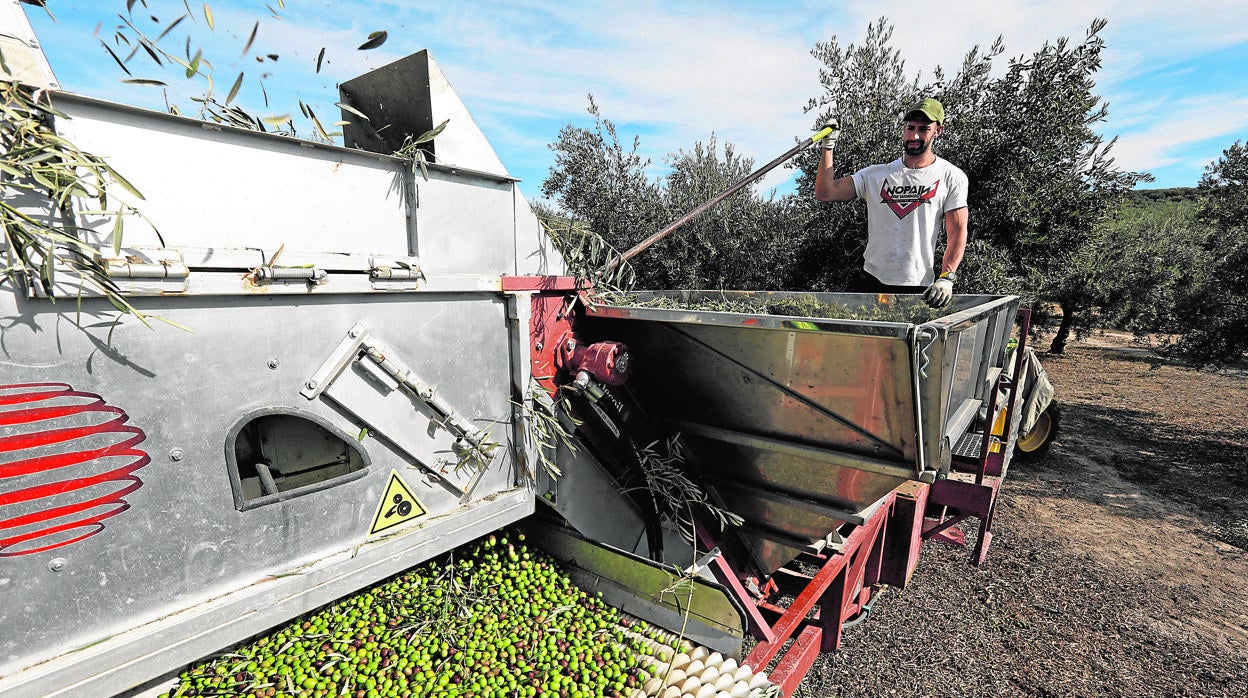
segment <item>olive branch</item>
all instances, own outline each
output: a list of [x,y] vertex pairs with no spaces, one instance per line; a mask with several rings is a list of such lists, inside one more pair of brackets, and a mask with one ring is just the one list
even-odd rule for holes
[[[33,90],[13,82],[0,82],[0,193],[0,224],[3,228],[4,264],[2,282],[6,279],[26,287],[32,295],[36,287],[53,300],[58,268],[73,270],[81,281],[95,288],[121,313],[132,315],[151,328],[150,319],[157,319],[182,329],[188,328],[159,316],[145,314],[132,306],[110,275],[96,248],[81,239],[82,229],[75,225],[75,204],[85,209],[76,213],[112,218],[111,238],[114,255],[120,255],[125,217],[142,214],[131,205],[119,201],[110,209],[109,186],[115,184],[141,201],[142,194],[102,158],[82,150],[52,130],[53,119],[68,117],[54,108],[44,90]],[[20,206],[23,199],[39,201],[48,210],[36,213]]]

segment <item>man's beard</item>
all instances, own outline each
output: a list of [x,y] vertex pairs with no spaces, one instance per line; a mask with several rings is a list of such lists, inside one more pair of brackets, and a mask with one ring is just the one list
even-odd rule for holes
[[907,155],[914,156],[922,155],[930,149],[931,142],[929,141],[925,142],[920,140],[908,141],[904,142],[904,151]]

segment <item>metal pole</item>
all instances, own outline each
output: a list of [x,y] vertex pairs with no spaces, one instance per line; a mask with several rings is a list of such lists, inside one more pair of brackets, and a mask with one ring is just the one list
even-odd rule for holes
[[834,129],[829,125],[764,166],[697,207],[663,229],[642,241],[626,252],[611,264],[611,269],[632,258],[682,226],[690,220],[734,193],[759,179],[768,172],[806,148],[832,133]]

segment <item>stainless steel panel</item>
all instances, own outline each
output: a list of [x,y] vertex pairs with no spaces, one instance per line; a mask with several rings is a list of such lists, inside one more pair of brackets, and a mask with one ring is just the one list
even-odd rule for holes
[[[57,466],[46,457],[60,453],[83,453],[109,444],[59,438],[67,429],[99,426],[101,419],[87,424],[67,411],[33,411],[46,407],[65,407],[64,401],[0,405],[0,521],[22,521],[22,527],[0,529],[0,538],[66,521],[62,500],[40,499],[9,506],[10,495],[61,482],[111,502],[108,516],[77,529],[92,535],[41,553],[8,544],[0,555],[0,675],[11,676],[30,665],[246,588],[259,580],[371,547],[369,528],[392,469],[397,470],[428,512],[421,522],[464,517],[461,526],[474,525],[473,504],[515,491],[531,500],[531,490],[518,486],[507,449],[479,483],[471,501],[461,505],[459,493],[413,466],[412,458],[379,435],[362,440],[371,462],[364,477],[243,511],[236,509],[225,461],[226,437],[244,416],[267,410],[310,414],[352,439],[363,426],[327,399],[307,400],[299,391],[348,329],[359,320],[380,331],[474,423],[494,426],[500,442],[506,443],[511,430],[510,345],[502,295],[485,293],[318,297],[180,298],[146,299],[142,309],[191,327],[192,333],[160,325],[153,331],[129,317],[114,328],[110,308],[103,300],[83,300],[80,328],[75,304],[20,299],[0,293],[5,370],[0,395],[15,396],[37,384],[62,384],[86,396],[76,403],[110,419],[111,439],[127,438],[127,447]],[[250,624],[273,624],[308,607],[286,606]],[[109,473],[108,480],[136,488],[100,492],[90,479]],[[449,538],[424,549],[439,552],[455,543]]]
[[[590,341],[607,339],[627,343],[634,361],[630,385],[649,411],[685,434],[699,471],[729,508],[746,520],[743,536],[762,571],[771,572],[792,557],[804,542],[813,543],[908,479],[931,481],[949,469],[949,418],[966,402],[983,403],[987,395],[987,368],[1000,365],[1019,300],[1014,297],[958,296],[948,314],[925,323],[804,317],[627,306],[597,306],[578,327]],[[898,297],[868,295],[729,292],[660,292],[635,294],[638,304],[662,298],[689,305],[708,299],[747,301],[801,299],[856,308],[879,317]]]
[[[125,244],[140,246],[256,247],[274,250],[283,246],[290,251],[345,252],[406,255],[410,248],[408,216],[412,174],[404,160],[228,127],[207,127],[197,120],[125,107],[58,93],[52,101],[71,118],[57,121],[57,131],[80,148],[103,157],[144,195],[142,202],[117,187],[109,191],[110,198],[129,202],[147,218],[127,217],[124,238]],[[109,243],[112,220],[99,223],[101,242]]]
[[418,177],[416,184],[418,199],[416,214],[419,249],[415,250],[425,268],[440,273],[480,273],[496,275],[512,275],[516,273],[516,234],[512,183],[487,181],[467,175],[430,169],[428,182]]

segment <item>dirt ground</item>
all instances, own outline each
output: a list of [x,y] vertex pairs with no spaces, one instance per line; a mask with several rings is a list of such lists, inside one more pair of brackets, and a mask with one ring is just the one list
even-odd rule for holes
[[1150,351],[1133,346],[1129,336],[1109,332],[1069,346],[1065,356],[1041,355],[1062,409],[1059,435],[1047,452],[1030,461],[1014,461],[1001,496],[988,561],[980,568],[968,566],[968,551],[937,543],[926,545],[914,576],[905,590],[886,589],[869,621],[846,630],[842,651],[817,661],[796,696],[1248,696],[1248,373],[1200,372],[1163,361]]

